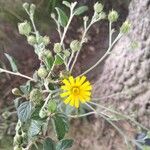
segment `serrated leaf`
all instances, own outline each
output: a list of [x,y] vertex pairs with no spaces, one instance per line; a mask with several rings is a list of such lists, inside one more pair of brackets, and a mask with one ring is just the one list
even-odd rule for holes
[[68,17],[67,16],[63,10],[57,7],[54,9],[56,9],[58,16],[58,21],[62,27],[65,27],[66,26],[68,21]]
[[59,140],[63,139],[66,133],[68,132],[69,128],[68,124],[68,120],[66,116],[62,114],[59,114],[55,115],[52,119],[54,128],[57,135],[57,137]]
[[41,130],[42,125],[42,121],[32,120],[31,119],[31,123],[29,128],[28,133],[29,138],[31,138],[37,135],[38,135]]
[[67,1],[63,1],[63,4],[68,7],[70,7],[71,6],[69,2]]
[[73,140],[71,139],[62,139],[64,140],[59,141],[57,145],[56,146],[56,150],[64,150],[68,148],[71,148],[73,144]]
[[86,6],[82,6],[80,7],[76,9],[75,9],[74,13],[75,15],[79,15],[83,13],[88,10],[88,7]]
[[57,65],[62,65],[64,62],[62,58],[58,55],[56,55],[55,58],[54,64]]
[[55,146],[55,142],[50,138],[49,138],[45,139],[45,140],[43,144],[43,150],[56,150]]
[[9,62],[11,66],[13,72],[18,72],[18,69],[14,58],[9,55],[10,54],[5,53],[5,55]]
[[19,120],[22,122],[26,122],[31,116],[32,110],[32,106],[31,102],[27,101],[25,102],[24,102],[17,108],[17,112]]

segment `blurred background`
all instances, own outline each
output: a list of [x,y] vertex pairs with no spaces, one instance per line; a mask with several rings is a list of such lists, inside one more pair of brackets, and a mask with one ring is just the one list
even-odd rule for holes
[[[51,42],[50,48],[53,42],[59,42],[59,37],[56,31],[56,27],[53,21],[50,16],[51,13],[55,11],[54,7],[61,7],[64,11],[68,12],[68,9],[62,5],[62,0],[0,0],[0,63],[3,67],[7,67],[9,70],[9,64],[5,57],[4,58],[4,53],[7,53],[14,57],[18,63],[19,68],[20,72],[30,76],[34,70],[35,70],[39,67],[39,63],[37,58],[33,51],[33,48],[28,45],[25,38],[18,33],[17,25],[18,23],[29,19],[22,7],[23,2],[35,3],[37,7],[35,15],[35,21],[38,29],[42,35],[46,35],[50,36]],[[104,50],[108,47],[108,22],[104,20],[99,23],[94,25],[90,31],[88,35],[89,40],[88,44],[84,46],[80,56],[78,62],[75,67],[75,73],[79,74],[81,72],[104,54]],[[25,80],[20,78],[8,75],[0,74],[0,110],[1,114],[6,111],[13,110],[13,100],[14,98],[11,93],[11,89],[20,85],[20,84],[25,82]],[[12,138],[14,134],[14,129],[16,122],[16,116],[12,117],[6,121],[4,118],[5,116],[0,115],[0,150],[12,150]],[[113,25],[117,30],[128,15],[128,7],[131,0],[104,0],[100,1],[104,6],[105,12],[108,13],[112,9],[117,10],[119,14],[119,21]],[[67,34],[66,43],[69,44],[71,40],[80,38],[82,30],[82,15],[78,19],[74,18],[72,23]],[[89,11],[85,15],[91,15],[93,11],[93,4],[98,0],[78,0],[79,5],[86,5],[89,7]],[[96,70],[94,70],[95,74],[90,74],[88,75],[94,84],[97,77],[101,72],[104,64],[100,64]],[[73,2],[73,0],[68,0],[69,2]],[[88,64],[86,63],[88,59]]]

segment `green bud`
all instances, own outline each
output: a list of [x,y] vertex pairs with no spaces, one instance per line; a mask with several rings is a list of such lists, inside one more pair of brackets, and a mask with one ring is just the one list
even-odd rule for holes
[[27,37],[27,40],[30,45],[35,45],[36,43],[36,37],[32,35],[31,35]]
[[12,93],[17,96],[21,96],[22,94],[22,93],[18,88],[14,88],[13,90],[12,88]]
[[42,108],[39,113],[40,118],[44,118],[47,117],[47,111],[46,110]]
[[38,89],[33,89],[30,93],[30,101],[32,101],[36,106],[41,104],[42,103],[44,98],[43,97],[43,93]]
[[31,30],[31,28],[30,23],[29,23],[26,21],[22,22],[24,23],[19,23],[18,26],[19,33],[22,35],[24,35],[28,36],[30,34]]
[[118,17],[118,12],[114,10],[113,10],[109,12],[108,16],[108,20],[111,22],[116,22],[119,16]]
[[90,17],[86,16],[82,19],[87,22],[89,19],[89,18]]
[[23,150],[22,147],[20,147],[16,145],[14,148],[14,150]]
[[55,43],[54,46],[54,52],[56,53],[60,53],[62,51],[62,47],[60,43]]
[[23,7],[26,11],[27,10],[29,9],[29,5],[26,1],[23,5]]
[[105,19],[106,17],[106,16],[105,12],[101,12],[99,15],[99,19]]
[[101,3],[97,2],[97,4],[96,2],[94,6],[94,10],[97,14],[98,13],[102,12],[103,8],[103,5]]
[[48,45],[50,42],[50,38],[48,36],[44,36],[43,39],[44,45]]
[[46,77],[48,73],[46,69],[44,68],[46,67],[41,67],[39,68],[37,73],[40,78],[45,78]]
[[50,100],[48,104],[48,111],[52,113],[54,113],[56,111],[57,107],[57,105],[55,101],[54,100]]
[[31,4],[30,7],[30,14],[32,14],[33,15],[35,11],[36,6],[33,4]]
[[22,140],[23,140],[21,135],[17,134],[16,134],[14,138],[14,145],[21,145],[22,144]]
[[52,57],[52,54],[50,50],[47,50],[43,52],[43,56],[48,58]]
[[122,25],[120,29],[120,32],[126,34],[124,33],[128,33],[131,28],[131,23],[130,25],[129,21],[125,21]]
[[8,111],[4,111],[6,112],[2,113],[2,117],[5,119],[8,119],[10,117],[11,113]]
[[63,52],[66,57],[69,57],[70,55],[70,51],[68,50],[64,50]]
[[75,40],[71,42],[70,47],[73,52],[75,52],[81,49],[81,46],[79,41],[77,40]]

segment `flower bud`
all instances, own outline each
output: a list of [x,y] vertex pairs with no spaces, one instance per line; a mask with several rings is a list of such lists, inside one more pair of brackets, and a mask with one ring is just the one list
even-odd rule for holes
[[43,39],[44,45],[48,45],[50,42],[50,38],[48,36],[44,36]]
[[120,29],[120,32],[126,34],[124,33],[128,33],[131,28],[131,23],[130,25],[129,21],[125,21],[122,25]]
[[73,52],[75,52],[81,49],[81,46],[79,41],[77,40],[75,40],[71,42],[70,47]]
[[47,115],[47,111],[43,108],[42,108],[39,113],[40,118],[45,118]]
[[27,37],[27,40],[30,45],[35,45],[36,43],[36,37],[32,35],[31,35]]
[[22,95],[21,91],[17,88],[13,88],[15,89],[12,89],[12,93],[17,96],[21,96]]
[[105,12],[101,12],[99,15],[99,19],[105,19],[106,17],[106,16]]
[[16,134],[14,138],[14,145],[20,145],[22,142],[22,136],[18,134]]
[[11,113],[8,111],[4,111],[6,112],[2,113],[2,117],[5,119],[8,119],[10,117]]
[[43,56],[48,58],[52,57],[52,52],[49,50],[47,50],[43,52]]
[[23,5],[23,7],[26,11],[27,10],[29,9],[29,5],[26,1]]
[[40,78],[45,78],[46,77],[48,73],[46,69],[43,67],[41,67],[39,68],[37,73]]
[[97,4],[96,2],[94,6],[94,10],[97,14],[98,13],[102,12],[103,8],[103,5],[101,3],[97,2]]
[[32,14],[33,15],[35,11],[36,6],[34,5],[36,4],[31,4],[30,7],[30,14]]
[[88,16],[84,16],[83,20],[87,22],[89,19],[89,17]]
[[64,50],[63,52],[66,57],[69,57],[70,55],[70,51],[68,50]]
[[54,48],[54,52],[56,53],[60,53],[62,50],[61,44],[59,43],[55,43]]
[[41,104],[43,101],[43,96],[42,92],[38,89],[33,89],[30,93],[30,101],[32,101],[36,106]]
[[30,34],[31,30],[31,28],[30,24],[26,21],[22,22],[24,23],[19,23],[18,26],[19,33],[22,35],[26,35],[26,36]]
[[119,16],[118,15],[117,11],[113,10],[109,12],[108,16],[108,20],[111,22],[116,22]]
[[17,144],[14,148],[14,150],[23,150],[21,146],[20,148]]

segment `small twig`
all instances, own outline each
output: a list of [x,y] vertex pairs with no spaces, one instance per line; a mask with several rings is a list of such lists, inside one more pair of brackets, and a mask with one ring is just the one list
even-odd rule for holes
[[24,75],[19,72],[14,72],[10,71],[0,68],[0,72],[4,72],[10,74],[17,76],[19,76],[25,78],[34,82],[35,82],[37,81],[32,78],[28,76]]

